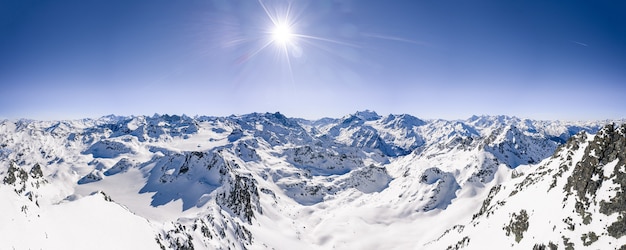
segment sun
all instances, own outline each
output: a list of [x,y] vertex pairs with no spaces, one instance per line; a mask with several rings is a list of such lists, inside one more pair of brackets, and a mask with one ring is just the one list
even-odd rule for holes
[[[301,14],[304,10],[291,4],[298,2],[293,0],[283,1],[257,0],[267,18],[267,22],[261,23],[259,35],[262,35],[259,40],[258,46],[251,50],[242,57],[241,61],[245,62],[258,55],[264,50],[269,49],[275,53],[276,58],[280,60],[286,67],[291,77],[292,82],[295,82],[292,61],[306,58],[304,48],[310,46],[318,47],[324,49],[328,47],[321,45],[320,47],[320,43],[331,43],[346,46],[357,47],[357,46],[344,42],[328,38],[316,36],[306,33],[306,29],[301,30],[309,25],[302,25],[303,20]],[[277,2],[286,3],[286,5],[276,4]],[[272,3],[270,6],[266,5],[266,1]]]
[[292,42],[294,37],[294,34],[293,34],[290,26],[286,24],[282,23],[277,23],[279,24],[276,24],[271,32],[272,41],[278,44],[282,45],[286,45]]

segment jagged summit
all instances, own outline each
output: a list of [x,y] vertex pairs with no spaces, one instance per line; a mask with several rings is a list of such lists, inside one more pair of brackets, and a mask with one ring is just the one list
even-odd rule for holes
[[[624,237],[626,231],[623,218],[625,214],[624,197],[620,190],[626,188],[624,170],[626,166],[626,124],[616,125],[610,124],[605,126],[596,134],[582,132],[572,137],[549,158],[534,166],[525,166],[523,170],[512,172],[509,180],[493,185],[478,211],[469,219],[446,230],[440,237],[429,243],[434,248],[446,247],[475,249],[486,244],[495,248],[508,248],[512,245],[520,248],[547,249],[575,249],[582,248],[605,249],[622,249],[626,247]],[[494,223],[503,227],[493,227]]]
[[363,111],[358,111],[354,114],[351,116],[354,116],[365,121],[370,121],[377,120],[381,118],[375,111],[365,110]]
[[[361,111],[339,119],[329,118],[312,121],[287,117],[279,113],[256,113],[226,117],[171,115],[112,117],[67,121],[0,121],[0,192],[2,212],[0,234],[4,235],[0,248],[79,248],[66,242],[99,242],[101,235],[125,240],[104,244],[103,248],[181,249],[340,248],[420,248],[433,249],[490,246],[489,241],[478,232],[489,232],[500,247],[532,247],[553,244],[562,248],[569,245],[599,247],[622,244],[620,197],[617,184],[621,183],[624,125],[606,126],[600,122],[572,123],[556,121],[539,121],[503,116],[484,116],[461,120],[423,120],[407,114],[381,116],[372,111]],[[112,218],[85,223],[94,211]],[[547,192],[548,197],[536,206],[526,201]],[[541,234],[535,225],[555,230]],[[128,221],[136,231],[130,232],[121,221]],[[559,214],[558,220],[546,217],[548,212]],[[565,231],[571,225],[586,231]]]

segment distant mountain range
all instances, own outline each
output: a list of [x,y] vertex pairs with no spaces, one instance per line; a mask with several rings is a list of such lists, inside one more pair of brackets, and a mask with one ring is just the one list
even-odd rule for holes
[[474,116],[466,120],[424,120],[407,114],[382,116],[372,111],[360,111],[338,119],[326,118],[314,121],[287,117],[279,113],[261,113],[224,117],[163,115],[120,117],[116,116],[68,121],[5,120],[0,123],[0,249],[504,249],[626,249],[626,124],[626,120],[577,122],[541,121],[505,116]]

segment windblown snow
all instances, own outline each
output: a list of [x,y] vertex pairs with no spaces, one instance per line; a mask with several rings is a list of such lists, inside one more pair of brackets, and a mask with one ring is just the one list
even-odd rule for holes
[[0,121],[0,249],[486,249],[518,248],[527,249],[626,249],[626,126],[623,121],[576,122],[540,121],[504,116],[474,116],[466,120],[423,120],[407,114],[381,116],[372,111],[361,111],[338,119],[326,118],[314,121],[286,117],[279,113],[261,113],[224,117],[157,115],[58,121]]

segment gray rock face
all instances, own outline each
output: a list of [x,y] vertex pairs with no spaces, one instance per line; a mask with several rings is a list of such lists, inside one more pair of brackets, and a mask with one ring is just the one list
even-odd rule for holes
[[506,236],[514,235],[516,242],[520,242],[523,238],[524,233],[528,230],[529,224],[529,218],[526,210],[521,210],[518,215],[516,212],[511,215],[511,219],[508,225],[507,224],[504,228]]
[[262,210],[259,201],[259,192],[257,186],[256,180],[250,176],[239,174],[235,174],[228,180],[228,184],[225,191],[217,195],[217,203],[224,208],[226,208],[247,223],[252,223],[252,219],[255,217],[254,213],[255,211],[262,214]]
[[626,164],[626,124],[616,127],[615,125],[607,126],[603,133],[599,134],[597,154],[600,156],[598,160],[600,164],[607,164],[616,160],[617,162],[610,177],[614,183],[619,185],[619,190],[615,196],[608,201],[600,201],[600,212],[607,215],[615,213],[619,213],[618,220],[612,224],[607,229],[609,235],[616,238],[620,238],[626,234],[626,193],[626,172],[623,171]]
[[[554,155],[538,164],[511,171],[509,180],[493,186],[485,196],[483,202],[468,224],[453,226],[465,228],[458,231],[450,229],[439,237],[444,238],[455,235],[453,239],[460,243],[447,248],[453,249],[466,243],[471,248],[479,246],[472,243],[486,238],[480,234],[492,234],[498,231],[510,239],[510,247],[530,247],[534,249],[577,249],[581,247],[603,248],[608,245],[617,249],[626,249],[623,239],[626,234],[626,180],[626,124],[618,125],[610,124],[599,130],[595,135],[582,132],[572,137],[564,144],[558,147]],[[500,230],[493,230],[494,223],[503,225]],[[541,202],[533,203],[536,196]],[[550,199],[540,199],[545,195]]]
[[472,220],[474,220],[484,215],[488,218],[491,213],[493,213],[494,207],[498,204],[491,204],[493,199],[498,192],[500,191],[502,186],[501,185],[497,185],[493,187],[492,187],[487,197],[483,202],[479,212],[473,215]]
[[[609,235],[618,238],[626,234],[626,221],[623,216],[626,216],[626,199],[624,192],[626,189],[626,174],[620,169],[626,165],[626,124],[619,126],[612,124],[603,128],[588,145],[581,161],[577,163],[571,175],[568,179],[564,190],[569,193],[573,193],[576,197],[576,211],[583,219],[583,223],[588,224],[592,222],[592,216],[588,209],[591,203],[596,201],[597,192],[604,182],[611,181],[620,186],[620,189],[615,196],[608,201],[600,200],[600,212],[604,214],[609,215],[616,213],[621,214],[617,221],[610,225],[607,229]],[[610,170],[610,176],[605,176],[605,165],[617,161],[614,168]]]

